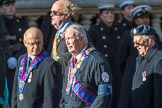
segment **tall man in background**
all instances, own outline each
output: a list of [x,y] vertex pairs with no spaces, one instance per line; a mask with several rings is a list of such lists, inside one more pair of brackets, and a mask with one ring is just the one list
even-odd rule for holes
[[51,15],[50,13],[51,19],[51,23],[57,30],[57,34],[56,32],[55,36],[51,37],[51,41],[50,41],[48,46],[49,50],[48,51],[51,55],[51,56],[54,60],[59,62],[61,64],[62,68],[62,73],[60,73],[59,78],[60,76],[60,81],[62,81],[62,76],[65,68],[71,56],[71,55],[68,51],[67,47],[65,43],[64,34],[65,29],[72,23],[71,18],[74,15],[76,15],[77,10],[81,8],[78,7],[70,1],[68,0],[59,0],[54,2],[51,8]]

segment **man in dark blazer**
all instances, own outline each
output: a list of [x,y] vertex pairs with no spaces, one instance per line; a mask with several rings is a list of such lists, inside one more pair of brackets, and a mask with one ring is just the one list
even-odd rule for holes
[[111,70],[109,65],[104,56],[93,47],[91,47],[88,43],[87,34],[84,27],[78,24],[73,24],[68,27],[66,32],[65,33],[65,37],[66,43],[68,50],[72,55],[72,57],[68,64],[67,68],[65,70],[64,78],[63,83],[62,98],[60,102],[60,107],[63,108],[111,108],[112,88],[112,81]]
[[58,67],[58,63],[53,60],[49,57],[48,53],[43,50],[43,37],[42,33],[39,29],[32,27],[34,28],[30,28],[25,32],[24,37],[24,44],[27,49],[27,54],[25,54],[19,57],[15,75],[13,90],[12,97],[12,108],[56,108],[58,107],[59,99],[59,93],[60,95],[58,88],[59,83],[57,77],[58,79],[57,73],[61,72],[60,71]]

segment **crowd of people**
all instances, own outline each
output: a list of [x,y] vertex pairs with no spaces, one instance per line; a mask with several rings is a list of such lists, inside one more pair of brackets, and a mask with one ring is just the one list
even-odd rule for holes
[[0,0],[0,7],[1,11],[0,20],[0,108],[162,108],[162,100],[161,95],[162,88],[160,85],[162,82],[162,52],[161,48],[162,44],[156,31],[151,25],[151,12],[152,8],[148,5],[137,5],[133,0],[124,1],[119,5],[121,12],[121,19],[119,20],[115,12],[115,4],[102,4],[98,6],[98,12],[97,21],[91,25],[88,32],[85,27],[76,20],[78,12],[81,8],[69,0],[58,0],[53,3],[47,15],[44,19],[40,28],[36,27],[29,27],[27,20],[16,16],[16,11],[15,0]]

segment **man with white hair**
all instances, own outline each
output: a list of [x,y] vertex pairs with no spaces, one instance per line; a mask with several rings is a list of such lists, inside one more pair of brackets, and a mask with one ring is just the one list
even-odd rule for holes
[[[138,52],[136,48],[134,48],[133,43],[133,41],[130,32],[132,30],[128,30],[123,36],[120,43],[119,42],[118,53],[121,55],[118,55],[118,60],[120,60],[120,68],[122,72],[123,76],[122,75],[121,88],[119,99],[118,108],[130,108],[131,89],[134,72],[135,72],[136,58],[138,56]],[[130,11],[130,15],[131,15],[133,19],[133,23],[134,27],[138,26],[142,24],[151,25],[151,21],[150,16],[151,18],[151,12],[152,8],[148,5],[139,5],[135,7]],[[156,33],[155,36],[155,40],[157,44],[159,40],[159,39]]]
[[63,108],[80,108],[84,107],[89,108],[111,108],[112,87],[112,80],[111,71],[110,67],[108,63],[101,53],[98,52],[95,48],[90,46],[88,43],[87,34],[84,27],[78,24],[71,24],[66,30],[65,35],[65,39],[68,50],[72,55],[72,57],[68,64],[66,70],[65,68],[65,73],[63,83],[62,98],[60,103],[60,107]]
[[134,28],[132,29],[131,34],[131,35],[133,38],[134,47],[138,50],[138,57],[135,59],[137,60],[136,64],[136,68],[135,72],[133,76],[132,88],[131,97],[131,108],[161,108],[162,106],[162,85],[161,87],[162,79],[162,53],[157,44],[155,40],[157,38],[155,37],[156,33],[155,29],[151,27],[148,25],[141,25]]

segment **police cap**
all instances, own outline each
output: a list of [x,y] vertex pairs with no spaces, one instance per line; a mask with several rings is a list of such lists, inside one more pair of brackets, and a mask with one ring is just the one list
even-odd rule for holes
[[130,14],[134,19],[140,17],[146,16],[150,16],[150,13],[152,9],[149,5],[139,5],[141,6],[137,6],[133,8],[130,12]]
[[15,0],[0,0],[0,5],[11,3],[15,3]]
[[148,25],[143,24],[138,26],[137,27],[132,29],[131,31],[131,35],[132,37],[140,35],[149,36],[155,36],[156,34],[156,33],[155,29]]
[[128,1],[124,1],[118,6],[122,9],[124,9],[126,6],[131,5],[135,5],[135,2],[131,0],[126,0]]
[[110,10],[114,10],[115,6],[116,5],[106,3],[104,4],[102,4],[98,5],[98,10],[99,8],[100,13],[102,13],[102,11],[110,9]]

